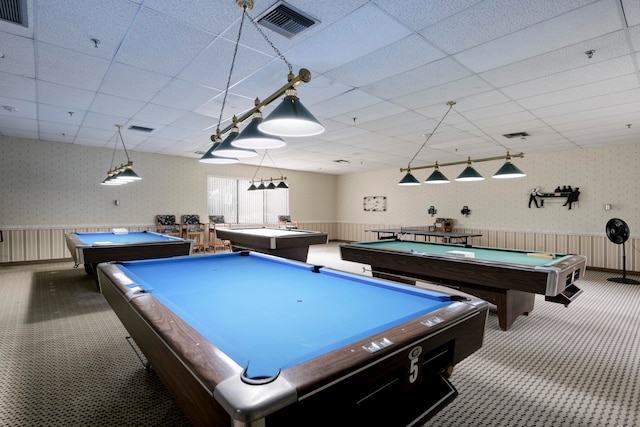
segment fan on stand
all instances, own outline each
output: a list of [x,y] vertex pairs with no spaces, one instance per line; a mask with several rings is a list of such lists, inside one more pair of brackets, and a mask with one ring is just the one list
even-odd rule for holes
[[611,218],[606,225],[606,234],[610,241],[616,244],[622,244],[623,253],[622,257],[623,269],[623,278],[608,278],[609,281],[628,284],[640,284],[637,280],[626,278],[626,261],[625,242],[629,239],[630,231],[628,226],[623,220],[616,218]]

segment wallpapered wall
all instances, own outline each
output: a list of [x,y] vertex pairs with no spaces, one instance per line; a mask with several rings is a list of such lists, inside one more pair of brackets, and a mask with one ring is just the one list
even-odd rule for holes
[[[0,228],[63,228],[89,226],[152,225],[156,214],[198,214],[205,218],[207,214],[206,179],[208,175],[240,177],[250,179],[257,169],[253,166],[237,165],[208,165],[200,163],[195,159],[131,152],[130,156],[134,163],[134,170],[143,177],[141,181],[123,186],[101,186],[100,182],[105,178],[113,157],[113,149],[4,137],[0,137],[0,175],[2,183],[0,187]],[[287,171],[286,175],[290,188],[290,212],[293,217],[316,221],[333,221],[335,217],[334,197],[336,177],[328,175]],[[262,167],[257,178],[280,177],[280,171]],[[126,157],[123,151],[117,151],[116,164],[124,163]],[[114,200],[119,200],[119,206],[115,205]]]
[[[482,182],[454,182],[454,178],[461,172],[464,166],[441,167],[441,171],[453,182],[447,184],[404,187],[396,184],[405,174],[394,170],[338,176],[337,216],[340,222],[401,225],[432,224],[437,216],[454,218],[454,225],[463,228],[604,235],[605,222],[611,217],[620,217],[628,223],[632,234],[640,234],[640,144],[567,151],[541,155],[527,155],[522,159],[513,159],[514,164],[528,174],[525,178],[503,180],[490,178],[502,164],[502,160],[473,164],[486,179]],[[562,206],[566,199],[545,199],[544,208],[528,208],[529,194],[532,188],[539,187],[542,192],[551,192],[558,186],[569,185],[580,188],[580,199],[571,210]],[[387,212],[365,212],[362,205],[364,196],[387,196]],[[418,180],[424,181],[434,169],[412,171]],[[438,210],[434,218],[426,211],[431,204]],[[472,213],[465,217],[460,211],[466,204]],[[604,210],[604,203],[612,204],[612,211]]]

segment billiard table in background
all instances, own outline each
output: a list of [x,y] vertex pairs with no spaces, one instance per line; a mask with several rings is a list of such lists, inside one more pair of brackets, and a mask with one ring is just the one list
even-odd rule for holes
[[232,250],[237,251],[247,249],[299,261],[306,262],[310,245],[321,244],[326,244],[328,241],[328,233],[296,229],[291,229],[262,227],[260,228],[222,228],[215,230],[219,239],[231,241]]
[[477,298],[432,291],[373,278],[351,274],[251,251],[240,251],[220,254],[99,264],[98,272],[103,294],[154,370],[195,425],[226,426],[316,426],[347,425],[406,426],[426,420],[458,394],[448,378],[452,367],[479,349],[483,342],[488,304]]
[[74,260],[76,267],[83,263],[86,273],[95,276],[97,264],[104,262],[148,259],[190,255],[193,247],[193,241],[149,231],[130,231],[126,233],[102,232],[79,232],[65,234],[66,244]]
[[373,276],[410,284],[414,284],[418,280],[445,285],[479,297],[496,305],[500,328],[507,331],[519,315],[528,315],[534,308],[535,294],[545,295],[545,300],[568,305],[583,292],[574,283],[585,275],[586,267],[586,257],[581,255],[563,254],[552,254],[554,258],[549,258],[547,253],[508,249],[407,240],[390,240],[344,243],[339,245],[342,259],[349,261],[370,265]]

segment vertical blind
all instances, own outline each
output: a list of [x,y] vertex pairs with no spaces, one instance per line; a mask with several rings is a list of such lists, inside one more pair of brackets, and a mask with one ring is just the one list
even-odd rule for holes
[[278,223],[278,215],[289,215],[289,189],[262,190],[246,191],[250,184],[249,180],[221,177],[209,176],[207,181],[208,203],[208,215],[224,215],[226,223],[247,224]]

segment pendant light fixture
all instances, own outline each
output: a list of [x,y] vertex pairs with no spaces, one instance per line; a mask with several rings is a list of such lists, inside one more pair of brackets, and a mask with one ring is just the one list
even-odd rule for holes
[[407,173],[398,184],[402,186],[413,186],[420,185],[420,183],[411,173],[411,162],[415,159],[425,146],[430,139],[435,133],[448,114],[456,103],[455,101],[448,101],[447,104],[449,108],[434,128],[433,130],[427,137],[421,146],[409,162],[406,169],[401,169],[401,172],[405,170],[407,171]]
[[[307,136],[316,135],[324,131],[324,126],[300,103],[295,86],[302,82],[308,83],[311,79],[311,74],[309,70],[302,68],[297,76],[293,75],[292,66],[274,45],[247,12],[253,8],[253,0],[237,0],[236,4],[243,11],[230,68],[221,108],[216,135],[211,136],[212,141],[231,131],[233,133],[239,124],[252,117],[251,123],[243,130],[241,139],[237,134],[230,140],[226,139],[211,153],[218,156],[244,158],[242,157],[255,157],[257,153],[250,155],[246,152],[231,154],[231,146],[243,149],[269,149],[281,147],[287,144],[279,136]],[[221,130],[220,125],[222,119],[240,41],[245,17],[249,19],[259,33],[271,46],[275,52],[289,67],[288,82],[260,103],[256,98],[255,107],[238,118],[234,117],[232,124]],[[284,94],[285,97],[281,104],[267,118],[263,120],[261,110]]]
[[[101,183],[101,185],[120,185],[141,180],[141,178],[133,169],[133,163],[130,158],[122,136],[121,129],[123,125],[120,124],[116,124],[117,130],[111,164],[110,168],[105,179]],[[115,154],[118,146],[118,138],[122,144],[127,160],[127,162],[114,169]]]
[[[280,148],[286,145],[286,143],[283,139],[276,135],[268,134],[259,129],[259,125],[263,120],[263,116],[261,110],[257,110],[253,115],[253,119],[231,143],[235,147],[247,149],[271,149]],[[260,102],[257,98],[254,104],[259,105]]]
[[[244,158],[258,157],[258,154],[255,150],[236,147],[232,145],[232,142],[238,137],[239,133],[239,128],[235,125],[231,130],[230,134],[221,142],[219,146],[212,151],[212,154],[218,156],[235,158],[239,159]],[[233,123],[235,124],[237,120],[235,116],[233,118]]]
[[526,176],[527,175],[514,165],[512,164],[511,160],[511,156],[509,152],[507,152],[506,160],[502,167],[491,177],[501,179],[517,178]]
[[425,181],[425,183],[430,184],[445,184],[450,182],[442,172],[440,172],[438,163],[436,162],[434,171]]
[[467,182],[484,180],[484,177],[473,168],[470,156],[467,161],[467,167],[463,171],[456,179],[456,181],[460,181]]

